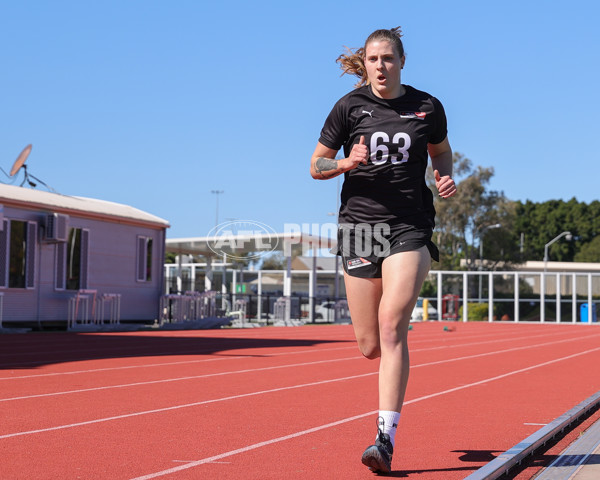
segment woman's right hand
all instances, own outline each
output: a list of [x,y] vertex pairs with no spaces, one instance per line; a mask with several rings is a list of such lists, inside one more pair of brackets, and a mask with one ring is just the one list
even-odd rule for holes
[[345,159],[345,170],[351,170],[355,168],[360,164],[366,165],[369,157],[369,153],[368,148],[365,143],[365,137],[361,136],[358,144],[355,144],[352,148],[349,157]]
[[366,165],[369,155],[364,136],[361,136],[359,143],[353,146],[349,157],[337,160],[336,157],[338,151],[330,148],[318,142],[314,152],[311,158],[311,166],[310,171],[312,178],[321,180],[333,178],[347,171],[354,169],[361,163]]

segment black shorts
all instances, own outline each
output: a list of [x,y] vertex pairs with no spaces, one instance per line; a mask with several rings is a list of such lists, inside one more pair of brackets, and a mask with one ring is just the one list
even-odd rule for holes
[[348,275],[361,278],[381,278],[383,260],[396,253],[417,250],[423,246],[427,246],[432,259],[439,262],[439,250],[432,241],[432,229],[428,227],[417,227],[405,224],[390,226],[386,224],[369,225],[364,223],[356,225],[339,225],[338,230],[338,244],[336,253],[341,256],[344,270]]

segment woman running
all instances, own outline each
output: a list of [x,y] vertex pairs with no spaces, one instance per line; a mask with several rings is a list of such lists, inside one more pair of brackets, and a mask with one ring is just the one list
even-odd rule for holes
[[[405,55],[399,27],[374,31],[367,39],[363,48],[348,52],[337,59],[344,73],[356,75],[360,79],[355,89],[337,102],[326,120],[311,160],[311,176],[316,179],[329,179],[344,174],[339,215],[338,253],[342,258],[347,297],[353,326],[359,348],[367,359],[379,359],[379,410],[376,439],[363,453],[361,462],[376,472],[390,472],[396,432],[404,399],[409,373],[408,329],[412,311],[433,259],[439,262],[439,251],[432,241],[435,213],[432,194],[424,181],[429,154],[440,198],[449,198],[457,192],[452,176],[452,152],[447,136],[447,122],[442,104],[433,96],[401,83],[401,72],[405,63]],[[342,146],[345,158],[335,159]]]

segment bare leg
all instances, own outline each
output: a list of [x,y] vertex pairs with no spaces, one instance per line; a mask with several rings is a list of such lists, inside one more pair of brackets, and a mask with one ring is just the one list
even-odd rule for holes
[[362,279],[345,276],[347,295],[356,337],[363,355],[370,359],[380,356],[379,375],[379,410],[384,422],[380,426],[375,444],[368,447],[362,455],[362,463],[375,472],[390,473],[397,420],[403,404],[409,373],[409,358],[407,335],[411,314],[423,282],[429,270],[431,261],[429,252],[425,246],[418,250],[394,254],[382,261],[382,279]]
[[366,358],[373,359],[380,357],[380,346],[379,335],[378,314],[382,291],[382,278],[368,279],[353,277],[345,273],[344,276],[347,298],[353,327],[360,351]]
[[407,339],[408,328],[412,311],[423,283],[430,268],[431,260],[429,252],[425,246],[418,250],[394,254],[383,261],[382,294],[378,313],[381,356],[379,375],[379,409],[400,412],[403,402],[409,375],[409,355]]

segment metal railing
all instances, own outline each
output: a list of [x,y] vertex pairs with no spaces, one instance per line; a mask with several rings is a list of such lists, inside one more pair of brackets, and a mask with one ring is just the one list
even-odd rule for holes
[[[422,296],[428,299],[432,307],[439,311],[438,319],[442,320],[448,294],[458,297],[456,319],[460,321],[476,320],[525,322],[567,322],[598,323],[596,309],[600,303],[600,273],[582,272],[470,271],[433,271],[429,273]],[[332,319],[329,314],[318,313],[326,302],[344,300],[343,294],[338,298],[318,296],[310,298],[302,285],[303,280],[307,275],[307,271],[291,271],[293,293],[290,297],[289,317],[312,322],[339,320],[337,313]],[[228,298],[232,305],[237,297],[248,298],[248,318],[255,318],[269,323],[275,316],[274,302],[284,294],[279,290],[260,294],[218,293],[219,298]],[[331,283],[329,291],[333,291],[333,283],[336,276],[334,271],[318,271],[319,285]],[[170,287],[177,284],[177,278],[167,280]],[[247,277],[254,278],[258,272],[244,272]],[[236,291],[236,282],[232,281],[232,291]],[[310,313],[314,307],[315,315]]]
[[[458,296],[460,313],[458,319],[463,321],[474,320],[493,320],[548,322],[595,322],[597,318],[594,314],[595,305],[600,302],[600,273],[561,272],[557,273],[504,271],[492,272],[482,272],[432,271],[429,275],[429,284],[433,286],[435,293],[430,299],[438,310],[438,306],[444,307],[443,300],[444,295],[451,294]],[[469,313],[469,309],[477,309],[480,319]],[[482,314],[480,304],[485,305],[487,311]],[[587,314],[587,318],[581,318],[582,310]]]

